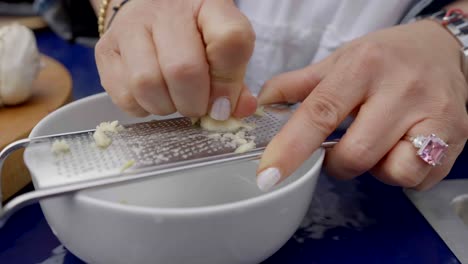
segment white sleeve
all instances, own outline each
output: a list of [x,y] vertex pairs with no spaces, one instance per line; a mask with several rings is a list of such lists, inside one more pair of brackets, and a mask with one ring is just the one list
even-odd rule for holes
[[407,9],[411,2],[410,0],[399,0],[395,1],[381,0],[354,0],[352,1],[342,1],[332,21],[327,27],[320,41],[319,47],[312,62],[313,63],[320,61],[331,53],[345,43],[353,40],[371,32],[397,24],[402,15]]

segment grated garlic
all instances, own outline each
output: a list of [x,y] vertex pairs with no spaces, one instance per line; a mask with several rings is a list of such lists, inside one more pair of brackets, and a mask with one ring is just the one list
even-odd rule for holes
[[254,115],[262,117],[265,116],[264,106],[259,106],[256,110],[254,114]]
[[208,135],[208,138],[214,139],[218,139],[222,138],[222,135],[218,133],[215,133]]
[[245,123],[240,120],[236,118],[232,118],[232,117],[224,121],[220,121],[213,119],[209,116],[205,116],[200,119],[200,126],[204,129],[208,131],[219,132],[234,132],[245,126]]
[[99,130],[103,132],[107,132],[116,133],[123,130],[124,129],[123,126],[119,125],[119,123],[116,119],[115,121],[109,122],[103,122],[99,124],[96,128],[96,130]]
[[52,145],[52,152],[55,154],[68,153],[70,150],[70,148],[68,144],[65,140],[55,140]]
[[107,122],[103,122],[98,125],[93,135],[96,145],[97,146],[101,148],[107,148],[112,142],[111,138],[105,133],[116,133],[123,130],[125,128],[122,126],[118,124],[120,123],[116,120],[117,121]]
[[201,118],[195,117],[190,117],[190,118],[192,125],[193,125],[197,124],[200,119]]
[[121,172],[123,172],[128,169],[135,165],[135,160],[132,159],[132,160],[127,161],[122,167],[120,171]]
[[255,142],[251,141],[249,142],[247,142],[243,144],[238,147],[237,148],[234,152],[237,153],[244,153],[251,150],[255,148],[256,145]]
[[96,146],[100,147],[101,148],[106,148],[111,144],[112,140],[103,132],[99,130],[96,130],[93,135],[93,137],[95,141]]

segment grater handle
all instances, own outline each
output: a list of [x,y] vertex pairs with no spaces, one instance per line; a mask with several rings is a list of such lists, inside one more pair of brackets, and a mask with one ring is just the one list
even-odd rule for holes
[[1,187],[2,179],[2,171],[3,165],[6,159],[14,152],[19,149],[27,147],[30,143],[30,139],[23,139],[14,142],[8,145],[2,150],[0,152],[0,209],[1,211],[2,193],[2,185]]
[[0,211],[1,213],[2,205],[2,184],[2,171],[3,165],[6,160],[11,154],[17,150],[24,148],[25,148],[31,144],[40,143],[50,140],[46,137],[38,137],[36,138],[28,138],[19,140],[12,143],[8,145],[3,149],[0,152]]
[[[14,198],[2,207],[0,202],[0,228],[2,228],[9,218],[16,212],[24,207],[35,203],[41,200],[74,193],[78,191],[92,188],[108,186],[120,184],[126,182],[138,181],[152,177],[198,168],[209,166],[225,164],[243,161],[259,159],[264,151],[264,147],[255,150],[237,155],[221,159],[208,159],[201,162],[184,162],[171,165],[156,171],[149,171],[137,173],[128,173],[117,176],[85,181],[64,185],[46,188],[33,191],[20,195]],[[13,151],[27,146],[32,142],[28,139],[24,139],[11,144],[0,152],[0,173],[3,162]],[[322,143],[321,147],[326,148],[330,148],[337,144],[339,140],[333,140]]]
[[[2,207],[0,205],[0,229],[13,214],[24,207],[35,203],[41,200],[74,193],[78,191],[92,188],[108,186],[120,184],[126,182],[131,182],[146,179],[152,177],[173,173],[186,170],[204,167],[257,159],[262,155],[264,148],[262,148],[250,152],[222,159],[211,159],[201,162],[183,162],[168,166],[156,171],[149,171],[136,174],[128,173],[115,176],[63,185],[36,190],[18,196],[14,198]],[[19,147],[8,152],[10,153],[19,148]],[[21,146],[18,144],[14,146]],[[28,142],[26,146],[30,143]]]

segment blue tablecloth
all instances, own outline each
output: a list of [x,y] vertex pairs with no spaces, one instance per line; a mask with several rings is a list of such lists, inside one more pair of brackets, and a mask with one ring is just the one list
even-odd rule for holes
[[[263,263],[315,263],[319,264],[332,263],[451,263],[460,263],[449,249],[407,198],[400,188],[384,185],[368,175],[364,175],[355,180],[343,182],[334,180],[322,175],[311,207],[301,227],[291,239],[275,254]],[[17,213],[0,232],[0,263],[84,263],[66,250],[52,233],[38,205],[32,205]],[[73,97],[77,99],[103,91],[100,85],[94,59],[94,50],[79,45],[66,43],[47,30],[36,34],[41,52],[57,59],[69,69],[73,78]],[[448,178],[462,178],[467,176],[468,160],[468,149],[466,148],[459,158]]]

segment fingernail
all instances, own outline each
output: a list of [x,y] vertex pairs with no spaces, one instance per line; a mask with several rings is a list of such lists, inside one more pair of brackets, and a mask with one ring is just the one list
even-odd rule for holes
[[230,100],[226,97],[218,97],[214,102],[211,109],[210,116],[212,118],[216,120],[222,121],[226,120],[230,117],[231,111],[231,105]]
[[281,177],[280,171],[276,168],[268,168],[264,170],[257,176],[257,185],[259,189],[263,191],[267,191],[277,184]]

